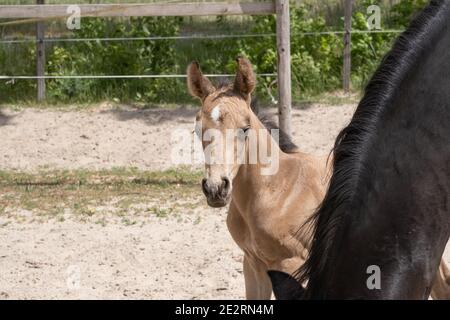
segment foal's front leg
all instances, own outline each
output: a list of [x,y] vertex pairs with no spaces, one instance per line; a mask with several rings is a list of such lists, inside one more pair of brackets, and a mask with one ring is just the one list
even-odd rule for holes
[[246,297],[247,300],[270,300],[272,291],[272,285],[270,279],[267,274],[266,266],[261,262],[248,256],[247,254],[244,255],[243,268],[245,281]]
[[432,287],[431,294],[433,300],[450,300],[450,271],[446,265],[444,260],[442,257],[439,268],[436,274],[434,282]]

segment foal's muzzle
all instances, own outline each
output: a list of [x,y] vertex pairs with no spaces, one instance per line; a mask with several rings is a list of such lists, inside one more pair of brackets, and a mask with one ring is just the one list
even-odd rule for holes
[[231,184],[230,180],[226,177],[222,177],[221,180],[217,183],[205,178],[202,181],[202,188],[203,192],[206,196],[208,205],[212,207],[221,207],[226,206],[230,198],[231,192]]

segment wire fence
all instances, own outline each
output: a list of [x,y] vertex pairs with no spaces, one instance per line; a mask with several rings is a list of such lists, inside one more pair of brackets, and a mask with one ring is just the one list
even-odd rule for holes
[[[223,39],[246,38],[272,37],[276,37],[276,33],[265,33],[263,34],[225,34],[213,35],[201,34],[185,36],[161,36],[139,37],[116,37],[94,38],[46,38],[42,40],[39,40],[35,38],[13,39],[0,40],[0,44],[9,44],[30,43],[43,42],[47,43],[64,42],[99,42],[122,41],[147,41],[168,40],[213,39]],[[312,32],[292,33],[290,37],[301,36],[309,36],[332,35],[341,35],[345,34],[345,31],[325,31],[321,32]],[[350,34],[365,34],[388,33],[400,33],[404,30],[352,30]]]
[[[230,67],[222,57],[222,53],[235,56],[242,54],[240,48],[254,61],[259,84],[258,95],[278,106],[280,127],[290,134],[292,96],[298,97],[308,90],[332,90],[337,87],[341,76],[345,93],[350,91],[351,71],[350,62],[351,34],[392,34],[378,37],[359,37],[367,41],[359,48],[369,47],[375,58],[380,39],[390,39],[404,30],[393,29],[404,26],[394,24],[392,29],[354,30],[346,23],[343,31],[339,26],[310,24],[311,28],[298,29],[299,25],[290,25],[289,0],[277,0],[264,4],[254,1],[242,6],[226,2],[189,8],[183,5],[165,5],[170,2],[184,3],[184,0],[164,2],[161,6],[149,5],[139,6],[135,4],[110,6],[84,5],[83,15],[102,18],[109,17],[133,17],[152,16],[165,17],[180,16],[273,15],[276,21],[250,20],[256,23],[263,23],[264,27],[250,28],[240,20],[241,25],[234,24],[213,26],[212,30],[195,24],[187,28],[187,21],[167,20],[171,22],[149,31],[138,23],[136,27],[124,26],[129,29],[113,29],[108,24],[103,30],[96,25],[81,34],[61,32],[61,23],[50,24],[55,30],[43,28],[47,21],[68,17],[66,7],[31,5],[28,9],[18,6],[1,11],[0,27],[23,25],[15,28],[16,34],[0,37],[0,58],[10,57],[15,63],[0,62],[5,68],[0,74],[0,87],[5,89],[6,96],[13,101],[30,97],[37,89],[37,101],[65,101],[108,98],[143,101],[185,101],[185,84],[178,80],[187,78],[181,69],[193,59],[205,61],[207,76],[225,81],[236,74],[210,74],[218,70],[232,71]],[[355,80],[362,82],[367,69],[357,69]],[[36,62],[36,74],[33,65],[27,62],[33,55]],[[346,21],[351,20],[352,12],[345,12]],[[317,54],[307,52],[306,48],[313,49]],[[364,29],[370,25],[359,25],[359,29]],[[32,22],[36,27],[36,37],[32,26]],[[339,39],[343,38],[343,51]],[[341,70],[339,59],[344,62]],[[180,29],[172,29],[171,23]]]
[[[68,43],[73,42],[81,43],[88,42],[104,42],[127,41],[147,41],[170,40],[193,40],[197,39],[204,40],[236,39],[241,38],[254,38],[277,37],[276,33],[263,33],[261,34],[220,34],[216,35],[198,34],[182,36],[160,36],[138,37],[116,37],[94,38],[45,38],[41,40],[35,38],[17,39],[4,39],[0,40],[0,44],[48,43],[53,43],[64,42]],[[134,75],[46,75],[42,76],[20,75],[0,75],[0,80],[21,80],[52,79],[132,79],[147,78],[151,79],[162,78],[186,78],[185,74],[138,74]],[[347,32],[339,30],[337,31],[307,32],[297,33],[292,33],[290,37],[303,36],[341,35],[343,35]],[[400,33],[404,30],[389,29],[391,30],[351,30],[351,34]],[[208,74],[207,77],[231,77],[235,74]],[[276,77],[275,73],[264,73],[256,75],[260,77]]]
[[[159,74],[155,75],[73,75],[69,76],[61,75],[30,76],[0,76],[0,80],[30,79],[85,79],[118,79],[149,78],[186,78],[188,75],[180,74]],[[210,77],[222,78],[230,77],[234,77],[236,74],[205,74],[205,76]],[[262,74],[257,74],[257,76],[262,77],[276,77],[278,74],[270,73],[264,73]]]

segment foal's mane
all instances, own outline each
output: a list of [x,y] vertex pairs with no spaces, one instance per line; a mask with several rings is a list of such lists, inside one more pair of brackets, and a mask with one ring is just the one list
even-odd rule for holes
[[431,43],[430,34],[434,34],[444,19],[449,19],[442,12],[450,6],[450,0],[435,0],[430,3],[411,23],[407,30],[401,34],[394,44],[391,50],[385,57],[365,89],[365,93],[357,108],[349,125],[338,134],[334,146],[333,172],[328,190],[322,203],[315,213],[302,228],[311,226],[313,236],[311,248],[307,260],[294,275],[301,284],[308,280],[307,289],[305,298],[323,298],[326,294],[324,289],[327,282],[333,275],[333,262],[336,257],[338,247],[342,241],[345,228],[349,221],[347,218],[352,214],[350,208],[357,195],[357,190],[368,161],[367,153],[373,140],[377,133],[377,125],[383,111],[387,109],[397,93],[397,89],[408,73],[419,61],[425,50],[430,49]]
[[283,130],[279,128],[272,116],[266,113],[260,111],[256,99],[252,99],[251,106],[252,111],[256,114],[258,118],[271,135],[273,129],[278,131],[278,144],[281,150],[286,153],[294,153],[298,151],[298,147],[292,140],[289,135],[286,134]]

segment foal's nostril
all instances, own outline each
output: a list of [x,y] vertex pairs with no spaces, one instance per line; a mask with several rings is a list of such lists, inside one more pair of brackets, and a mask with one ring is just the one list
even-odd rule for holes
[[222,185],[224,190],[228,190],[230,186],[230,180],[226,177],[222,177]]
[[208,179],[204,178],[202,180],[201,186],[202,184],[202,190],[206,196],[208,194],[207,190],[206,186],[207,188],[207,180]]

